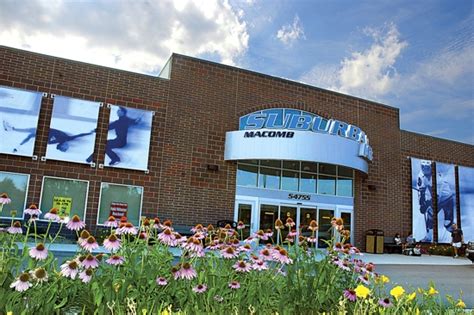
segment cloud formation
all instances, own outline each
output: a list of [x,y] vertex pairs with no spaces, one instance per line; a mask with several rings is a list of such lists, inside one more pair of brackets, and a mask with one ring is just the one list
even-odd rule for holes
[[38,0],[32,0],[18,5],[18,1],[6,0],[0,2],[0,44],[62,57],[134,71],[149,73],[157,73],[172,52],[195,56],[208,55],[216,56],[217,61],[233,65],[247,50],[249,37],[246,24],[241,19],[241,13],[232,8],[228,1],[207,0],[195,1],[190,0],[176,1],[167,0],[159,1],[117,1],[97,0],[92,6],[90,2],[77,2]]
[[298,16],[299,15],[295,15],[294,19],[292,24],[284,25],[277,31],[277,38],[284,44],[288,46],[290,46],[296,41],[301,38],[305,39],[304,29],[302,25]]

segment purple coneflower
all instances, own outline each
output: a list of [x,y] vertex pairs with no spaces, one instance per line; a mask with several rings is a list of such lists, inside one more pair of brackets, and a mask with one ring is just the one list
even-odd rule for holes
[[165,245],[173,247],[174,246],[176,246],[176,241],[175,236],[170,228],[166,228],[164,231],[158,234],[158,240]]
[[44,215],[44,218],[51,221],[55,222],[59,222],[60,220],[60,218],[58,214],[58,209],[56,208],[51,208],[49,212]]
[[162,286],[166,286],[168,283],[166,279],[167,278],[162,277],[158,277],[156,280],[157,285]]
[[220,240],[213,240],[206,248],[210,250],[217,250],[221,248],[222,246],[222,244],[218,241]]
[[307,237],[307,242],[310,243],[317,243],[317,237]]
[[117,238],[115,234],[111,234],[109,237],[104,240],[103,244],[104,248],[113,252],[117,250],[121,247],[121,243],[120,239]]
[[78,215],[74,215],[70,221],[66,224],[66,227],[70,230],[78,231],[84,228],[85,227],[85,223],[82,221]]
[[124,234],[133,235],[137,235],[138,231],[137,230],[133,225],[132,223],[128,222],[123,225],[123,226],[116,230],[116,234],[119,235]]
[[295,225],[295,224],[292,218],[290,217],[289,216],[286,220],[286,224],[284,224],[288,227],[294,227]]
[[230,246],[228,246],[220,251],[221,254],[223,258],[227,259],[231,259],[237,257],[238,255],[238,254],[234,248]]
[[204,250],[200,250],[202,251],[190,252],[189,251],[189,256],[193,258],[200,258],[205,257],[205,253]]
[[0,196],[0,204],[3,205],[11,203],[11,200],[6,193],[2,193]]
[[39,210],[35,204],[31,204],[29,208],[25,209],[24,213],[30,215],[32,217],[40,217],[38,216],[42,213],[40,209]]
[[239,221],[237,227],[238,230],[241,230],[245,228],[245,224],[241,221]]
[[35,269],[31,274],[32,277],[36,282],[41,284],[41,283],[49,281],[48,280],[48,275],[45,269],[40,267],[40,268]]
[[93,255],[89,254],[88,254],[85,259],[81,262],[81,265],[86,269],[93,268],[97,268],[99,265],[99,263],[97,259]]
[[345,298],[346,298],[350,301],[353,302],[355,301],[357,297],[356,296],[356,292],[354,290],[350,289],[346,289],[343,294]]
[[293,260],[288,257],[288,252],[284,249],[282,248],[277,251],[273,251],[273,258],[283,264],[291,264]]
[[10,286],[10,288],[14,288],[17,291],[22,292],[27,290],[33,285],[29,282],[30,278],[30,275],[27,273],[22,273]]
[[261,230],[257,231],[254,235],[254,237],[255,237],[259,239],[264,241],[268,240],[268,237],[263,230]]
[[11,234],[22,234],[22,230],[21,223],[19,221],[15,221],[12,226],[7,229],[7,232]]
[[261,271],[269,269],[265,261],[259,259],[257,260],[256,260],[252,266],[253,269],[256,270]]
[[160,219],[158,218],[154,218],[154,221],[152,227],[155,229],[161,229],[162,225],[161,226]]
[[241,260],[239,261],[237,261],[233,266],[234,269],[238,272],[243,272],[241,273],[250,272],[252,268],[250,264],[245,262],[246,261]]
[[190,280],[196,277],[197,277],[197,272],[192,268],[191,264],[186,262],[181,265],[181,269],[179,271],[179,278],[184,279]]
[[265,248],[263,249],[259,252],[259,256],[262,260],[266,261],[267,260],[272,260],[273,258],[272,259],[271,251],[269,249]]
[[273,231],[271,229],[267,229],[266,231],[265,229],[265,235],[267,238],[271,238],[273,235]]
[[46,259],[48,255],[48,251],[42,243],[40,243],[35,246],[29,250],[29,256],[37,260],[44,260]]
[[99,246],[97,242],[96,241],[95,237],[91,235],[91,236],[88,237],[86,241],[81,244],[84,249],[90,252],[93,250],[98,248]]
[[87,241],[88,237],[89,239],[90,233],[86,230],[82,230],[80,234],[78,239],[78,243],[81,247],[84,246]]
[[252,248],[250,244],[245,244],[242,246],[240,246],[236,249],[240,252],[249,252],[253,249]]
[[369,284],[369,278],[367,274],[363,275],[365,276],[360,276],[359,275],[358,280],[367,285]]
[[204,284],[198,284],[197,286],[193,287],[193,291],[199,294],[203,293],[207,290],[207,286]]
[[228,287],[231,289],[239,289],[240,287],[240,283],[236,281],[233,281],[229,283]]
[[123,257],[118,255],[113,255],[105,261],[111,265],[123,265],[124,261],[125,261]]
[[197,231],[194,235],[194,239],[195,238],[199,240],[201,240],[205,238],[206,237],[206,233],[202,231],[198,232]]
[[314,232],[318,229],[318,224],[316,220],[312,220],[309,225],[308,228],[310,230]]
[[198,252],[203,250],[202,242],[194,237],[190,237],[187,241],[183,246],[183,248],[194,252]]
[[199,232],[202,232],[204,228],[202,224],[197,224],[195,227],[191,228],[191,232],[195,233]]
[[186,236],[182,236],[182,235],[176,232],[173,232],[175,238],[175,242],[176,246],[179,245],[180,245],[187,242],[187,238]]
[[70,277],[71,279],[75,279],[79,271],[78,267],[78,263],[74,260],[70,261],[68,261],[60,266],[61,270],[60,273],[65,277]]
[[378,304],[386,308],[392,306],[392,304],[389,298],[384,298],[382,299],[383,298],[379,299]]
[[79,277],[83,283],[87,283],[90,282],[91,279],[93,274],[93,270],[91,269],[87,269],[79,273]]
[[109,216],[108,220],[104,222],[104,226],[109,227],[116,228],[118,225],[117,221],[114,216]]

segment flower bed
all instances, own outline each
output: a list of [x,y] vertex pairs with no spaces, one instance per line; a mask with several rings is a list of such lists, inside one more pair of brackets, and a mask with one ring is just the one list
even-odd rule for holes
[[[428,313],[461,312],[464,305],[461,299],[450,299],[448,304],[442,304],[434,286],[409,293],[399,286],[394,286],[388,295],[386,288],[390,283],[388,278],[375,272],[375,266],[356,258],[359,251],[349,244],[339,243],[331,244],[327,255],[314,248],[316,221],[309,226],[311,237],[298,237],[302,231],[295,233],[293,221],[276,222],[276,231],[260,231],[246,240],[241,239],[242,224],[235,230],[229,226],[222,228],[195,226],[192,237],[184,237],[175,232],[170,221],[162,223],[157,219],[144,219],[137,229],[123,218],[119,224],[113,217],[106,222],[111,231],[102,244],[108,253],[91,254],[100,247],[94,236],[87,231],[80,217],[74,217],[68,221],[53,215],[49,216],[50,224],[59,224],[58,232],[51,236],[47,234],[35,235],[35,214],[32,213],[24,232],[21,223],[13,222],[6,232],[0,233],[1,249],[0,272],[0,313],[33,314],[77,313],[82,314],[210,314],[241,314],[309,314],[326,312],[337,313],[384,313],[391,314],[424,312]],[[59,266],[49,248],[63,227],[77,232],[79,248],[74,257]],[[170,248],[179,247],[182,253],[180,257],[173,257]],[[281,229],[288,229],[288,238],[281,240]],[[35,237],[35,246],[26,246],[29,237]],[[24,242],[22,250],[17,246],[17,242]],[[284,245],[272,245],[271,240]],[[340,219],[340,230],[344,231]]]

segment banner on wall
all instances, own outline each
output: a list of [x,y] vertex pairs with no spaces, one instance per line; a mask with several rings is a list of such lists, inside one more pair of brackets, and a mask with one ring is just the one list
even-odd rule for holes
[[460,225],[463,232],[464,238],[464,242],[474,241],[474,168],[458,166],[459,184],[460,210],[461,225]]
[[54,98],[53,110],[48,138],[48,143],[46,153],[46,158],[48,159],[81,163],[91,163],[92,161],[95,144],[96,132],[100,103],[76,99],[60,96]]
[[140,170],[148,170],[148,162],[152,123],[153,112],[113,105],[110,105],[111,111],[110,115],[105,160],[105,166],[120,168]]
[[428,160],[424,160],[413,158],[411,158],[412,192],[412,233],[416,241],[427,242],[432,242],[433,238],[434,219],[432,179],[432,162]]
[[53,196],[53,208],[57,208],[59,210],[57,214],[61,217],[70,216],[72,205],[72,198],[68,197]]
[[457,215],[456,210],[456,200],[455,167],[454,165],[441,163],[436,163],[437,195],[438,235],[438,243],[450,243],[451,241],[452,224],[456,222]]
[[0,87],[0,140],[0,153],[4,153],[9,154],[25,156],[33,156],[39,114],[43,93],[4,87]]

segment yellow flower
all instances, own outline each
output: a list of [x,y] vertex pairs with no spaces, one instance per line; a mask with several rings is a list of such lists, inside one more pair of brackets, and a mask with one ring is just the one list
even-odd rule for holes
[[366,298],[370,293],[370,289],[369,289],[363,285],[358,285],[356,289],[355,288],[356,295],[357,297],[362,298]]
[[456,303],[456,307],[463,308],[467,307],[466,306],[464,302],[460,299],[459,298],[457,305]]
[[396,298],[398,300],[405,292],[405,291],[402,286],[397,286],[393,288],[390,292],[390,294]]
[[383,275],[380,275],[377,279],[378,281],[382,283],[386,283],[390,282],[390,280],[387,276]]
[[419,315],[420,313],[420,312],[419,308],[416,308],[416,313],[414,314]]
[[409,295],[408,296],[408,301],[411,301],[415,299],[416,297],[416,292],[415,291]]
[[429,292],[428,290],[428,295],[434,295],[439,293],[434,287],[430,287]]
[[7,314],[8,315],[13,315],[13,312],[12,311],[8,311]]

